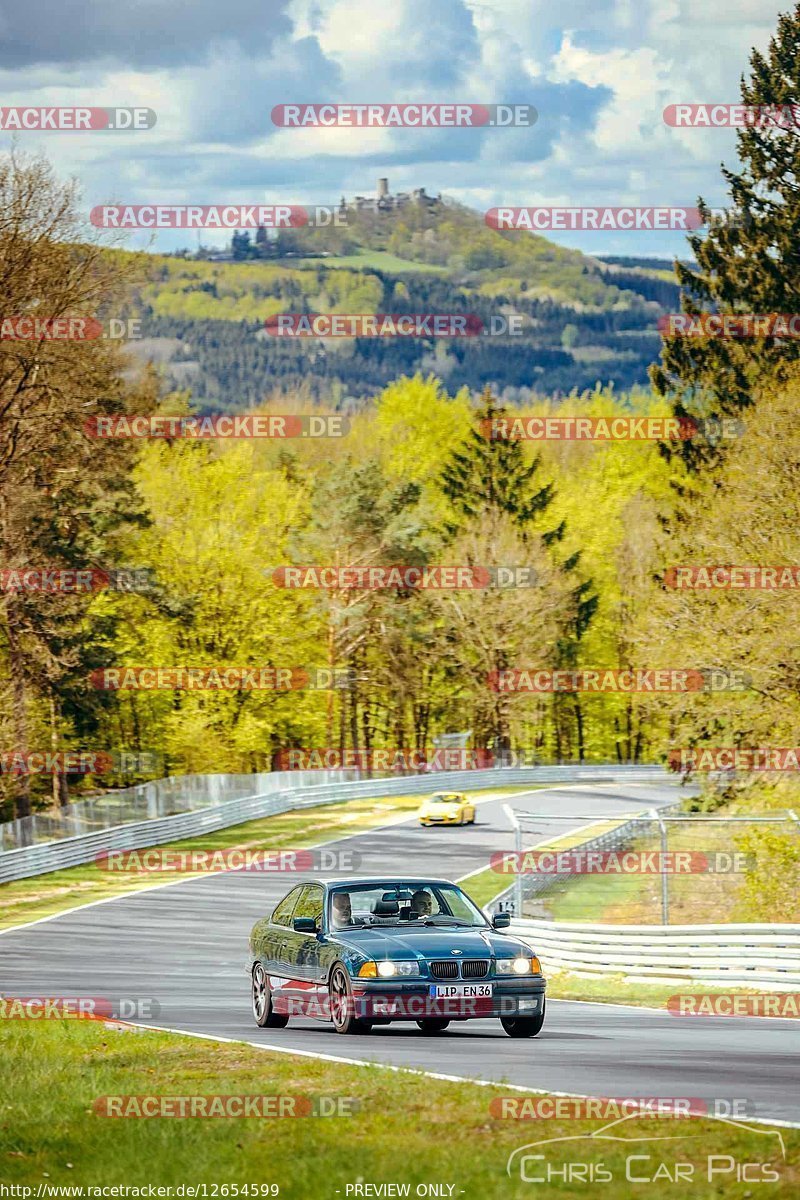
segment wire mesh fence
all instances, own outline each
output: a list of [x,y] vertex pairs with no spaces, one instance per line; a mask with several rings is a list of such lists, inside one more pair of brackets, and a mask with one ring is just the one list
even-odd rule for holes
[[[800,868],[800,819],[793,810],[726,815],[686,812],[680,803],[640,813],[622,822],[617,816],[597,817],[598,833],[559,837],[559,822],[578,820],[580,814],[525,812],[505,806],[515,835],[515,851],[500,857],[494,868],[514,880],[493,902],[493,908],[513,911],[517,916],[564,922],[598,921],[635,925],[750,920],[765,916],[778,921],[794,920]],[[781,862],[783,879],[771,877],[771,861]],[[766,880],[770,882],[771,897],[763,903]],[[541,838],[542,826],[553,831],[545,841]]]
[[161,779],[127,788],[98,797],[84,799],[58,809],[21,818],[0,825],[0,852],[80,836],[123,825],[197,811],[256,794],[265,795],[282,789],[331,782],[342,782],[358,777],[358,772],[352,769],[289,771],[249,774],[188,775]]

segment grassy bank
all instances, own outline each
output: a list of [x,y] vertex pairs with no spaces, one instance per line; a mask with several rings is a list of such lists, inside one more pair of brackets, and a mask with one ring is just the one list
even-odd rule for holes
[[[332,1200],[357,1182],[409,1184],[412,1197],[418,1184],[453,1184],[452,1195],[470,1198],[531,1196],[531,1184],[505,1174],[507,1155],[524,1144],[545,1139],[581,1136],[584,1141],[538,1148],[556,1166],[575,1161],[601,1163],[614,1176],[602,1193],[611,1200],[638,1193],[652,1197],[714,1196],[747,1197],[753,1184],[737,1184],[731,1174],[706,1183],[708,1154],[729,1154],[738,1162],[771,1162],[780,1179],[769,1187],[770,1197],[795,1196],[800,1185],[800,1133],[784,1129],[785,1163],[775,1135],[702,1119],[636,1118],[611,1131],[626,1140],[670,1137],[671,1141],[585,1141],[607,1123],[602,1120],[502,1120],[489,1105],[501,1096],[521,1097],[508,1089],[447,1082],[412,1074],[271,1054],[243,1044],[219,1044],[154,1032],[120,1031],[95,1022],[71,1021],[32,1022],[10,1021],[0,1024],[0,1053],[4,1066],[4,1092],[0,1114],[0,1177],[6,1184],[64,1186],[111,1185],[277,1185],[286,1200]],[[96,1103],[103,1096],[232,1095],[346,1097],[359,1103],[351,1116],[284,1118],[110,1118],[97,1112]],[[658,1183],[633,1187],[624,1177],[628,1155],[652,1155],[648,1163],[637,1159],[638,1174],[654,1175],[658,1163],[691,1163],[698,1185]],[[586,1183],[556,1185],[560,1197],[586,1196]],[[520,1051],[535,1053],[535,1042]]]

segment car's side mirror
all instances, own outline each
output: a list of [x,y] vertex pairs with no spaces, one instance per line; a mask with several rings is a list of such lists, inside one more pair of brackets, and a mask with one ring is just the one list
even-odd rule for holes
[[492,918],[492,926],[497,930],[508,928],[511,923],[511,915],[507,912],[495,912]]
[[295,917],[293,920],[293,929],[298,932],[305,933],[314,933],[318,932],[318,925],[314,918],[310,917]]

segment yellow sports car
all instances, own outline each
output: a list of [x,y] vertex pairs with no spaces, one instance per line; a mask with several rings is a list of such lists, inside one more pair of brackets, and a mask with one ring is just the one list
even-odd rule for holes
[[420,825],[425,826],[437,824],[475,824],[475,805],[462,793],[436,793],[423,801],[418,814]]

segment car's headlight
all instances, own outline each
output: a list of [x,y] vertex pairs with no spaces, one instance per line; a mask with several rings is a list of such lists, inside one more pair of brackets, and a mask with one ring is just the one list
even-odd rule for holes
[[541,966],[537,957],[524,957],[520,956],[512,959],[500,959],[496,960],[496,970],[498,974],[505,975],[518,975],[541,974]]
[[419,975],[419,968],[417,963],[412,961],[400,961],[384,960],[379,962],[369,961],[363,964],[357,973],[360,978],[389,978],[399,976]]

